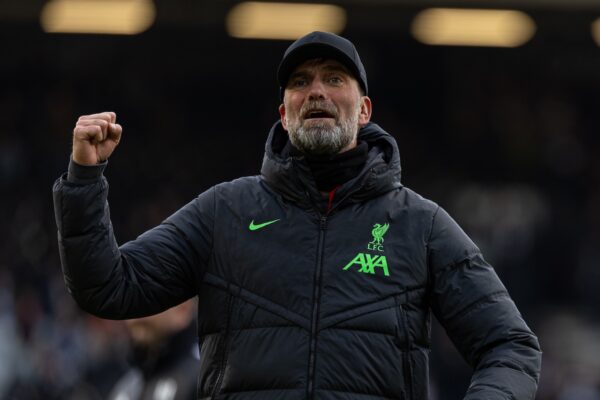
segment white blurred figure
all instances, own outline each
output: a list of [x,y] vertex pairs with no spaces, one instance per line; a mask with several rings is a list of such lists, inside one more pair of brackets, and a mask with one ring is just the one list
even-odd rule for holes
[[18,379],[20,372],[23,368],[24,351],[22,343],[18,333],[14,313],[13,291],[10,278],[7,274],[0,271],[0,371],[0,399],[5,398],[11,388]]

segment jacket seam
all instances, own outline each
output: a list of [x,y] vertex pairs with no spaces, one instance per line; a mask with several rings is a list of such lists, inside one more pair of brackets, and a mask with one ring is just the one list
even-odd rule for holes
[[[268,312],[294,324],[299,327],[308,331],[310,331],[310,327],[306,328],[301,325],[300,320],[304,320],[310,325],[310,320],[303,316],[293,313],[294,317],[287,316],[280,312],[265,307],[258,302],[253,300],[242,294],[242,291],[249,293],[274,305],[283,309],[287,312],[292,313],[289,309],[282,305],[248,290],[231,283],[216,275],[211,274],[207,272],[205,275],[208,274],[224,280],[226,286],[216,284],[212,282],[207,282],[203,279],[202,283],[223,291],[234,297],[254,306],[260,309]],[[235,291],[231,287],[239,289]],[[294,321],[293,317],[298,320],[299,321]]]
[[488,382],[486,383],[478,383],[472,386],[469,386],[468,391],[469,391],[474,388],[481,387],[487,388],[488,390],[491,389],[499,392],[507,396],[508,396],[508,400],[514,400],[515,398],[513,394],[505,390],[504,388],[493,383]]
[[319,319],[323,281],[322,283],[323,258],[325,245],[326,221],[327,216],[321,216],[319,220],[319,239],[316,264],[316,268],[313,282],[314,286],[313,293],[313,306],[310,325],[307,378],[307,399],[311,400],[314,399],[315,388],[316,364],[318,347],[317,342],[319,334]]
[[[535,382],[538,383],[539,379],[532,375],[524,369],[516,368],[516,365],[520,365],[520,361],[514,358],[510,357],[503,357],[495,360],[494,359],[494,363],[505,361],[509,361],[514,364],[514,365],[508,364],[504,366],[500,367],[493,364],[482,368],[476,367],[476,370],[480,371],[482,370],[494,368],[507,368],[526,376],[530,378]],[[480,361],[476,364],[478,364],[482,361]]]
[[353,391],[342,390],[330,389],[317,389],[315,390],[321,391],[325,391],[343,393],[347,393],[352,394],[369,396],[378,397],[385,399],[392,399],[394,400],[398,398],[393,397],[385,396],[378,394],[361,392]]
[[[368,334],[377,334],[391,337],[396,338],[397,336],[396,334],[392,333],[381,332],[363,329],[359,329],[342,327],[332,327],[325,329],[328,330],[343,330],[347,331],[358,332]],[[325,331],[320,331],[322,332],[326,331],[324,330]]]
[[[245,393],[262,392],[281,391],[286,390],[290,391],[292,390],[296,390],[300,391],[305,389],[301,387],[295,387],[293,388],[275,388],[265,389],[245,390],[234,390],[225,392],[222,394],[228,394]],[[215,398],[213,397],[207,397],[213,399]]]
[[216,198],[216,186],[214,186],[213,189],[213,217],[211,233],[212,233],[211,238],[211,248],[209,254],[209,260],[211,256],[212,257],[214,251],[215,233],[215,228],[217,211],[216,207],[217,203]]
[[[153,250],[143,242],[140,242],[139,245],[146,250],[156,264],[162,268],[165,269],[165,265],[158,258]],[[153,283],[157,283],[160,287],[165,285],[160,284],[158,279],[154,278],[153,278],[151,274],[147,275],[147,279],[152,279]],[[165,275],[167,276],[167,280],[171,280],[169,275]],[[131,267],[132,263],[128,262],[127,264]],[[136,276],[135,273],[134,276]]]
[[214,254],[215,236],[215,228],[217,211],[216,209],[217,205],[216,198],[216,186],[212,186],[213,198],[213,213],[212,217],[211,240],[210,249],[204,270],[204,273],[199,278],[199,285],[204,281],[205,274],[208,273],[209,265],[210,264]]
[[[399,296],[403,295],[408,297],[409,293],[427,288],[425,284],[406,287],[400,292],[357,306],[351,308],[347,308],[327,317],[322,318],[321,325],[325,325],[326,329],[356,318],[363,316],[363,315],[396,307],[396,303],[394,300],[394,304],[385,306],[380,308],[370,309],[368,307],[378,303],[383,303],[389,301]],[[347,317],[344,317],[337,321],[332,325],[323,324],[330,321],[334,316],[351,312],[357,309],[362,309],[362,308],[366,309],[355,315],[351,315]],[[402,304],[408,303],[406,302]]]
[[505,297],[507,297],[507,291],[496,291],[480,298],[471,303],[466,306],[455,315],[452,319],[459,320],[465,317],[481,307],[485,303],[487,303],[493,300]]
[[446,272],[456,267],[460,264],[464,263],[471,260],[476,256],[480,254],[480,250],[473,250],[462,257],[448,263],[444,266],[439,269],[436,274],[438,275]]
[[[66,215],[64,207],[64,189],[60,187],[60,226],[58,230],[59,231],[59,239],[64,242],[64,235],[63,235],[65,226],[64,223],[64,216]],[[63,185],[61,181],[61,183],[64,188],[64,183]],[[64,246],[61,243],[61,247]],[[69,272],[69,278],[70,276],[70,270]],[[60,232],[62,230],[63,232]]]
[[85,231],[78,234],[65,236],[61,234],[61,238],[69,240],[70,239],[76,239],[84,237],[90,235],[100,234],[105,235],[105,227],[100,225],[96,225]]
[[431,250],[430,248],[431,238],[433,234],[433,228],[436,216],[441,208],[438,204],[432,217],[430,225],[429,232],[426,243],[426,291],[427,291],[426,295],[428,299],[428,304],[431,309],[431,302],[432,296],[430,295],[433,290],[433,280],[434,276],[431,263]]
[[[156,265],[160,266],[161,268],[165,269],[165,265],[159,259],[154,251],[148,246],[144,242],[139,242],[140,247],[146,250]],[[145,279],[151,279],[152,283],[158,286],[166,286],[160,282],[160,279],[153,277],[152,274],[147,274]],[[183,287],[186,290],[190,288],[183,286],[179,286],[182,281],[175,279],[171,279],[170,275],[166,275],[166,281],[174,282],[178,284],[179,287]],[[186,291],[185,299],[189,298],[194,295],[191,294]],[[126,262],[130,269],[134,269],[131,262]],[[136,286],[137,284],[137,276],[135,272],[132,272],[132,276],[136,279]],[[121,255],[126,259],[129,259],[126,253]],[[195,289],[192,290],[195,291]]]
[[218,373],[216,382],[214,387],[212,391],[212,398],[216,397],[220,392],[229,354],[229,344],[230,328],[232,309],[233,305],[234,297],[230,294],[227,306],[227,319],[226,324],[225,331],[222,335],[223,352],[219,361]]
[[413,379],[412,368],[412,364],[410,356],[410,353],[412,349],[412,343],[408,317],[405,309],[397,296],[396,300],[397,302],[396,312],[400,314],[401,331],[405,334],[405,343],[402,354],[402,361],[403,363],[402,368],[405,390],[405,397],[412,399],[413,388],[412,377]]
[[[430,250],[430,246],[431,238],[433,234],[433,227],[437,216],[441,208],[438,204],[437,207],[433,215],[431,223],[430,230],[426,245],[427,249],[427,271],[428,275],[427,282],[429,282],[430,276],[432,277],[435,275],[432,270],[430,259],[431,254]],[[445,272],[466,260],[471,259],[480,253],[479,249],[474,249],[466,255],[462,257],[452,261],[446,264],[437,271],[437,274]]]
[[440,207],[441,206],[437,205],[436,209],[432,217],[432,220],[431,220],[429,233],[427,241],[427,245],[428,247],[431,240],[431,237],[433,233],[433,226],[435,222],[435,220],[440,209]]
[[212,186],[213,200],[212,224],[210,238],[210,249],[206,260],[206,264],[204,267],[204,271],[197,281],[199,286],[204,280],[206,273],[208,273],[209,265],[210,264],[214,254],[215,232],[216,210],[216,190],[217,186]]
[[[361,312],[355,315],[351,315],[343,318],[333,324],[329,326],[324,323],[325,327],[323,330],[338,326],[338,325],[348,321],[354,319],[361,317],[367,314],[371,314],[372,313],[390,309],[395,307],[397,305],[386,305],[385,307],[373,309],[368,309]],[[381,302],[387,301],[391,298],[396,297],[396,295],[385,297]],[[376,302],[368,303],[362,307],[368,307],[369,305],[378,303],[379,301]],[[352,309],[344,311],[340,313],[347,313],[352,311]],[[328,322],[327,320],[332,317],[323,318],[324,321]]]
[[[274,326],[254,327],[253,327],[230,328],[230,332],[239,332],[249,330],[265,329],[282,328],[298,328],[302,329],[301,327],[294,325],[272,325]],[[217,335],[222,333],[222,331],[215,331],[211,332],[206,332],[199,335],[200,337],[211,336]]]

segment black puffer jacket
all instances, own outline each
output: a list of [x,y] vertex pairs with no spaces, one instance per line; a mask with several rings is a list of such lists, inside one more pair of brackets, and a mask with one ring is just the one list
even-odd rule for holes
[[202,344],[199,386],[199,399],[373,399],[427,399],[430,310],[435,313],[464,357],[475,369],[466,400],[534,399],[540,367],[540,352],[537,339],[527,326],[492,268],[483,259],[478,249],[445,211],[400,184],[400,158],[394,139],[373,123],[360,130],[360,139],[369,143],[368,161],[359,176],[339,188],[327,212],[303,158],[284,155],[287,136],[278,122],[269,135],[261,176],[248,177],[215,186],[171,216],[164,223],[119,248],[113,236],[107,202],[108,184],[101,174],[103,166],[83,168],[72,164],[70,172],[55,183],[54,194],[61,258],[67,287],[83,309],[104,318],[130,318],[156,313],[195,295],[199,297],[199,337]]

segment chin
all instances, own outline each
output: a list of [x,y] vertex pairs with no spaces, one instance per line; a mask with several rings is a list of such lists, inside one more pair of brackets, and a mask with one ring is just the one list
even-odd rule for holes
[[303,124],[305,128],[311,128],[318,127],[320,128],[331,127],[335,126],[335,120],[333,119],[307,119],[309,120],[305,120]]

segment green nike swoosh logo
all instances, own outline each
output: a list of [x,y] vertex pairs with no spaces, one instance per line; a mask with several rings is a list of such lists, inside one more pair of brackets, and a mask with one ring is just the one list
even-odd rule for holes
[[276,220],[273,220],[258,224],[254,224],[254,223],[253,219],[249,225],[249,229],[250,231],[254,231],[262,228],[269,225],[279,221],[279,219],[274,219]]

